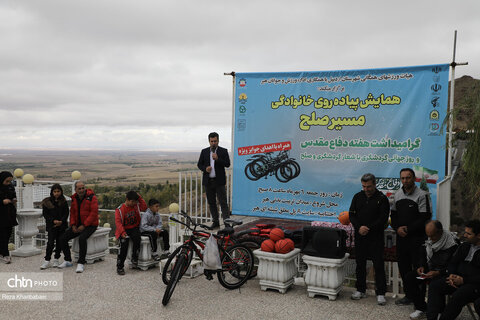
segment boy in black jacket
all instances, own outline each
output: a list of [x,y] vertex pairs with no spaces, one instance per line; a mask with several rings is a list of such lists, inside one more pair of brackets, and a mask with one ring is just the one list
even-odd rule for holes
[[46,229],[48,233],[48,238],[45,257],[40,269],[47,269],[50,265],[51,255],[55,246],[55,252],[54,256],[53,267],[58,267],[59,263],[60,254],[62,247],[60,240],[61,237],[64,233],[67,227],[67,221],[69,214],[68,204],[64,196],[62,187],[58,184],[54,184],[51,188],[50,197],[45,198],[42,202],[43,215],[46,222]]

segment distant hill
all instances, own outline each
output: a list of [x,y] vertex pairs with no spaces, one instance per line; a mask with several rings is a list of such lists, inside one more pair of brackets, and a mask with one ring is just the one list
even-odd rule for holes
[[[480,88],[480,80],[474,78],[470,76],[464,76],[455,80],[455,86],[454,107],[459,110],[454,125],[454,130],[458,131],[466,128],[466,124],[469,118],[468,112],[462,106],[462,102],[470,96],[476,92],[478,93]],[[449,95],[450,93],[450,85],[449,87]],[[449,99],[449,105],[450,103],[450,97]]]

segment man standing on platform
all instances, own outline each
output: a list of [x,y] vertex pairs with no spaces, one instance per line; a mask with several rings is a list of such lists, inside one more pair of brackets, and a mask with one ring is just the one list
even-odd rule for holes
[[[397,232],[396,243],[396,248],[398,264],[400,273],[403,283],[407,281],[406,277],[409,272],[415,270],[415,266],[418,266],[420,262],[420,248],[424,243],[426,239],[425,228],[426,222],[431,219],[431,203],[428,192],[422,190],[415,185],[415,174],[413,170],[409,168],[403,168],[400,172],[400,178],[403,186],[395,193],[394,200],[391,210],[391,222],[392,228]],[[407,305],[412,304],[413,299],[407,292],[405,297],[396,301],[396,305]]]
[[386,280],[384,264],[384,230],[387,223],[390,209],[388,198],[381,192],[376,189],[376,179],[373,174],[368,173],[361,176],[362,190],[353,197],[349,213],[350,220],[355,230],[356,285],[357,291],[352,294],[351,299],[356,300],[366,297],[366,263],[368,258],[372,260],[375,272],[375,279],[377,302],[380,305],[386,305],[385,295],[386,291]]
[[79,237],[79,257],[76,272],[81,274],[84,270],[84,267],[87,250],[87,240],[96,230],[99,224],[98,207],[98,201],[92,189],[86,189],[85,184],[81,181],[77,181],[75,184],[75,194],[72,195],[72,199],[70,211],[70,227],[65,231],[61,241],[63,247],[64,257],[64,262],[58,266],[61,268],[71,267],[73,265],[68,241],[76,237]]
[[198,161],[197,166],[203,173],[202,184],[205,186],[207,199],[209,206],[211,215],[213,222],[210,228],[217,228],[220,226],[219,221],[219,217],[216,199],[217,196],[221,207],[223,220],[227,219],[230,215],[230,213],[227,202],[226,187],[225,189],[226,181],[225,167],[227,169],[230,165],[230,161],[227,149],[218,146],[219,140],[219,135],[215,132],[211,132],[208,136],[210,147],[202,150]]

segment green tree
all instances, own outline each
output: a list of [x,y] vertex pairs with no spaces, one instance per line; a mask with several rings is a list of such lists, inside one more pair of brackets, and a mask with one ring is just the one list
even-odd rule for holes
[[457,129],[456,137],[462,139],[466,139],[466,149],[461,164],[462,168],[466,174],[466,182],[465,187],[467,196],[472,200],[475,205],[473,209],[473,217],[480,218],[480,205],[477,200],[480,196],[480,81],[476,80],[461,100],[454,110],[453,115],[455,119],[461,118],[465,119],[465,128]]

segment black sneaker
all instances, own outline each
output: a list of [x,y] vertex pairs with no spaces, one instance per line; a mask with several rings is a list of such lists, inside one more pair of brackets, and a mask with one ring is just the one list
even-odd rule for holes
[[155,254],[153,256],[152,254],[152,259],[155,261],[160,261],[161,259],[161,257],[159,255]]
[[117,268],[117,274],[120,275],[125,275],[125,271],[124,268]]
[[220,225],[218,221],[217,222],[213,222],[211,226],[208,228],[212,229],[215,229],[220,227]]
[[413,302],[405,296],[401,299],[396,300],[395,303],[397,305],[411,305]]

